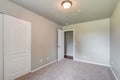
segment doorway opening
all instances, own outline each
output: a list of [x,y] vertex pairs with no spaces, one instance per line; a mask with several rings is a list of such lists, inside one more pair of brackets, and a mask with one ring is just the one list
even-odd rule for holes
[[69,31],[64,31],[64,58],[73,59],[74,59],[74,30],[67,30]]

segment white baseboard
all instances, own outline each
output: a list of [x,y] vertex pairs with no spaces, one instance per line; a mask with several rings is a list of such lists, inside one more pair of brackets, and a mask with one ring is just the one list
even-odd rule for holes
[[103,64],[92,62],[82,60],[76,59],[73,60],[78,61],[91,64],[102,66],[110,67],[110,65]]
[[[78,61],[86,63],[92,64],[96,65],[109,67],[112,72],[112,73],[114,76],[116,80],[118,80],[118,78],[113,70],[110,66],[110,65],[101,64],[92,62],[90,62],[82,60],[75,59],[73,60]],[[55,60],[51,62],[49,62],[49,63],[42,66],[31,71],[32,73],[41,69],[49,65],[58,61],[59,60]]]
[[72,56],[74,55],[64,54],[67,56]]
[[115,79],[118,80],[118,78],[112,68],[110,66],[110,71],[111,69],[113,76],[114,74]]
[[51,62],[49,62],[49,63],[37,68],[31,71],[32,73],[41,69],[49,65],[58,61],[59,60],[55,60]]

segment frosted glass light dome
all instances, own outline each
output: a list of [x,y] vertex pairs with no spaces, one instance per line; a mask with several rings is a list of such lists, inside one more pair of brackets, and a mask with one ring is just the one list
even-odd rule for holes
[[72,2],[68,0],[69,1],[64,1],[63,0],[62,5],[64,9],[68,9],[72,6]]

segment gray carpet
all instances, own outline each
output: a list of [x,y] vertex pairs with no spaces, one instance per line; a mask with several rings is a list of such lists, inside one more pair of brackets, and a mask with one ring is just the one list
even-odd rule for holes
[[19,79],[16,80],[115,80],[115,79],[112,73],[108,67],[100,66],[86,63],[82,62],[79,62],[67,59],[63,59],[65,60],[62,60],[58,62],[52,64],[33,73],[32,74],[25,77],[23,77]]

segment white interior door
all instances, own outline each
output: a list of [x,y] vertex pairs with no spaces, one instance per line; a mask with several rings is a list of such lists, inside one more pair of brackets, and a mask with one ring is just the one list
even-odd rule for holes
[[4,80],[13,80],[23,75],[25,75],[25,74],[30,72],[31,70],[31,23],[14,17],[6,15],[4,15]]
[[64,59],[64,31],[59,29],[58,30],[58,60],[60,60]]
[[3,37],[2,39],[3,35],[2,36],[3,33],[3,28],[2,30],[3,26],[3,22],[2,17],[3,17],[1,13],[0,15],[0,80],[3,80],[3,44],[2,46],[3,42]]

